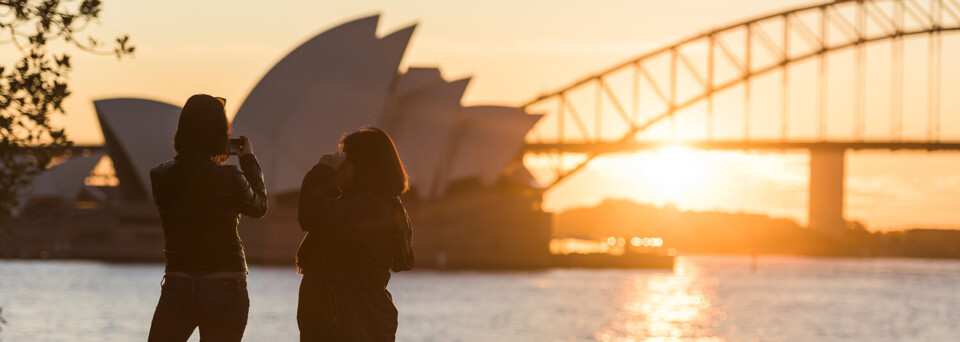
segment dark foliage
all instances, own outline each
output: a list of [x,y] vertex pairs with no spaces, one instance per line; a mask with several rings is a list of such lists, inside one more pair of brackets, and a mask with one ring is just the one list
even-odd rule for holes
[[21,52],[21,58],[10,66],[0,66],[0,222],[10,217],[12,208],[17,205],[17,194],[28,186],[32,178],[48,166],[53,159],[64,154],[71,142],[61,127],[55,127],[51,122],[52,116],[65,114],[62,105],[65,98],[70,95],[67,77],[71,69],[70,57],[66,52],[51,51],[50,44],[56,42],[64,42],[68,46],[86,52],[120,57],[133,54],[134,50],[126,36],[116,38],[112,50],[104,49],[102,43],[93,37],[79,35],[89,24],[97,21],[102,7],[99,0],[66,1],[54,0],[0,0],[0,38],[0,42],[17,49]]

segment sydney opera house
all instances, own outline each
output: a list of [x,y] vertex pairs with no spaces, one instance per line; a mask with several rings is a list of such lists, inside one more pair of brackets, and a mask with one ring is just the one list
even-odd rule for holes
[[[411,67],[402,72],[398,69],[415,27],[411,26],[377,38],[378,15],[341,24],[312,38],[290,52],[259,80],[232,120],[233,136],[250,136],[263,168],[270,201],[270,211],[264,219],[242,218],[240,232],[251,262],[291,263],[302,234],[296,222],[298,192],[303,176],[324,153],[334,151],[341,134],[365,126],[381,127],[392,135],[409,174],[412,190],[403,197],[414,222],[414,243],[419,265],[446,267],[542,267],[549,262],[548,246],[551,234],[551,215],[539,209],[543,191],[518,159],[525,134],[541,117],[518,108],[499,106],[462,106],[461,101],[470,79],[446,80],[439,69]],[[106,144],[88,149],[47,170],[23,196],[20,215],[32,217],[30,233],[14,241],[0,242],[0,256],[23,256],[41,251],[47,256],[129,260],[160,260],[163,241],[158,215],[151,199],[148,169],[174,156],[172,142],[180,109],[177,105],[139,98],[110,98],[93,102]]]

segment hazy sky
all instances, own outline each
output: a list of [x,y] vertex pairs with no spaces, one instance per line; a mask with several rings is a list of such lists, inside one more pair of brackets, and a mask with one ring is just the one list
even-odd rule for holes
[[[439,66],[448,79],[473,77],[465,97],[464,105],[491,103],[518,105],[542,93],[650,50],[719,25],[735,23],[757,15],[813,3],[809,1],[734,0],[716,1],[677,0],[545,1],[450,1],[430,0],[402,1],[290,1],[106,0],[100,26],[93,26],[88,32],[106,38],[128,32],[137,48],[134,58],[121,60],[74,53],[71,83],[74,92],[65,105],[70,115],[61,120],[74,140],[82,144],[99,144],[102,138],[91,100],[123,96],[148,98],[180,105],[190,94],[207,93],[228,98],[228,112],[232,117],[254,85],[279,59],[308,38],[342,22],[380,12],[380,35],[416,23],[417,28],[401,66]],[[624,197],[655,204],[675,202],[685,209],[761,212],[806,221],[806,155],[800,154],[779,155],[727,153],[706,153],[694,156],[709,177],[697,177],[702,187],[687,187],[684,197],[665,195],[672,192],[613,170],[601,161],[548,195],[546,206],[552,209],[594,203],[605,197]],[[960,169],[960,158],[954,155],[931,154],[858,154],[848,156],[847,218],[864,220],[872,228],[919,226],[960,228],[960,214],[953,214],[960,203],[956,192],[960,179],[949,171]],[[15,57],[8,47],[3,59],[7,64]],[[619,158],[642,160],[650,156]]]

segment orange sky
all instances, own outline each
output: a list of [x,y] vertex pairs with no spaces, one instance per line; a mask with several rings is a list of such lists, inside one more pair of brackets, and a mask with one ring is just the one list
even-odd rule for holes
[[[93,26],[89,32],[105,38],[128,32],[137,48],[136,57],[118,62],[113,58],[74,54],[71,80],[74,93],[65,104],[70,115],[60,120],[79,144],[97,144],[103,140],[92,107],[92,99],[133,96],[180,104],[191,94],[203,92],[229,98],[228,113],[232,116],[252,87],[272,65],[304,40],[340,22],[374,13],[381,13],[380,34],[414,23],[420,23],[401,66],[439,66],[448,78],[473,77],[464,100],[465,105],[492,103],[516,105],[583,76],[687,36],[718,26],[813,2],[746,0],[707,1],[675,0],[577,2],[571,1],[512,1],[498,0],[477,2],[431,1],[232,1],[227,5],[212,1],[105,1],[104,6],[101,26]],[[697,172],[684,175],[686,181],[663,179],[668,185],[651,183],[616,170],[640,170],[657,155],[606,158],[547,194],[546,207],[557,210],[570,206],[595,203],[604,197],[621,197],[654,204],[674,202],[683,209],[761,212],[806,221],[806,155],[798,154],[689,153],[681,154],[697,165]],[[871,229],[915,226],[960,228],[959,195],[949,189],[960,187],[960,178],[949,171],[960,169],[960,157],[950,154],[847,154],[847,218],[865,221]],[[8,48],[1,60],[12,61],[15,54]]]

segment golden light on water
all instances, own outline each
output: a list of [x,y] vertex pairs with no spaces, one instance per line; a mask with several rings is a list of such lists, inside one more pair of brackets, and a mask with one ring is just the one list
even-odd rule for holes
[[627,282],[620,290],[620,295],[623,299],[618,318],[596,334],[595,339],[606,342],[677,341],[720,341],[720,337],[714,337],[711,328],[713,324],[711,312],[714,308],[705,292],[704,279],[697,268],[686,262],[678,262],[673,274],[652,275],[637,275],[634,281]]

